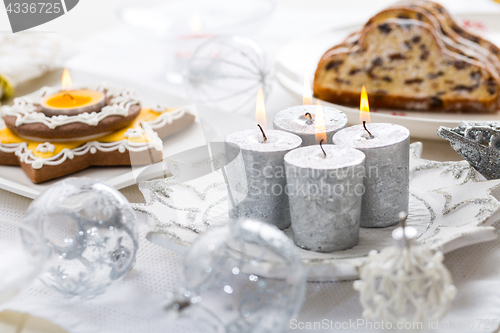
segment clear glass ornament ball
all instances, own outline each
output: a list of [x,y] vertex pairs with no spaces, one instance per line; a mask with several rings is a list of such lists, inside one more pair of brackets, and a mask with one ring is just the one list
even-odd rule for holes
[[203,234],[191,247],[184,260],[182,279],[182,286],[171,308],[176,310],[180,308],[206,332],[232,332],[245,333],[249,332],[270,333],[278,333],[286,330],[291,319],[298,314],[303,302],[306,284],[306,272],[299,259],[293,242],[281,231],[275,227],[264,223],[251,220],[240,220],[221,227],[214,228]]
[[255,112],[256,98],[259,88],[262,88],[264,98],[269,93],[271,85],[271,72],[264,51],[261,46],[249,38],[240,36],[224,36],[210,39],[195,50],[188,63],[185,78],[190,98],[195,102],[207,105],[223,111],[244,114],[249,114]]
[[135,214],[130,204],[124,196],[113,188],[96,180],[85,178],[69,178],[54,184],[33,201],[24,220],[26,224],[35,227],[47,241],[53,253],[52,258],[40,278],[43,283],[67,296],[91,297],[104,292],[107,286],[123,277],[133,266],[138,245],[138,234]]

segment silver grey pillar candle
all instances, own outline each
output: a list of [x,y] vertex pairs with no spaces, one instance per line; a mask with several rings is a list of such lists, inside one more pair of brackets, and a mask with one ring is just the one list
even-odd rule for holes
[[341,130],[333,136],[333,144],[338,145],[344,145],[358,149],[366,154],[365,171],[365,193],[362,200],[361,227],[386,227],[398,223],[399,213],[403,211],[408,214],[409,196],[409,146],[410,134],[407,128],[395,124],[371,123],[365,125],[373,137],[369,136],[363,125],[357,125]]
[[347,249],[356,245],[359,240],[361,201],[364,191],[363,184],[365,155],[360,151],[352,148],[329,145],[323,145],[326,156],[318,145],[299,148],[284,155],[287,181],[287,192],[289,196],[291,221],[295,244],[305,249],[321,252],[328,252]]
[[[326,138],[327,138],[326,143],[332,143],[331,139],[334,133],[346,127],[348,122],[345,114],[339,110],[330,107],[307,105],[303,106],[296,106],[290,107],[279,112],[275,116],[273,122],[273,128],[296,134],[302,139],[302,146],[308,146],[317,144],[315,137],[317,132],[316,127],[316,110],[318,107],[322,108],[324,119]],[[311,117],[305,115],[309,113]]]
[[229,213],[230,218],[238,218],[242,217],[251,218],[272,224],[281,229],[285,229],[290,226],[290,218],[288,198],[285,192],[286,182],[284,166],[284,157],[286,153],[293,149],[300,147],[302,140],[297,136],[287,132],[275,130],[265,129],[266,141],[257,127],[255,130],[246,130],[227,135],[225,139],[225,147],[228,163],[225,168],[226,181],[228,185]]

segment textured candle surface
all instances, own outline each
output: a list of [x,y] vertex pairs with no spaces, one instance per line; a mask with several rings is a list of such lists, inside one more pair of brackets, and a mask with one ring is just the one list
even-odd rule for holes
[[338,145],[343,145],[358,149],[366,154],[365,166],[366,174],[364,182],[365,192],[363,196],[361,214],[361,227],[386,227],[398,223],[399,212],[408,212],[409,196],[409,143],[410,135],[409,130],[399,125],[389,124],[371,123],[365,125],[374,137],[371,139],[361,124],[341,130],[333,136],[333,144]]
[[352,148],[330,145],[324,145],[325,155],[319,145],[304,147],[294,150],[285,155],[285,163],[287,179],[287,188],[290,204],[291,223],[294,235],[294,242],[299,246],[305,249],[321,252],[328,252],[350,248],[356,245],[359,240],[361,201],[364,190],[363,184],[365,155],[360,151]]
[[366,127],[374,137],[370,139],[368,134],[362,125],[357,125],[346,128],[334,135],[335,144],[343,144],[358,149],[384,147],[400,143],[409,137],[410,134],[407,128],[394,124],[376,123],[370,123],[365,125]]
[[242,131],[230,134],[225,139],[225,149],[228,163],[225,168],[226,179],[228,184],[229,212],[231,218],[248,217],[272,224],[281,229],[290,227],[290,215],[288,201],[288,197],[285,192],[286,182],[283,158],[286,153],[293,149],[300,147],[302,140],[296,135],[282,131],[272,130],[264,130],[268,141],[264,141],[262,132],[257,128],[253,130]]
[[260,129],[256,128],[257,129],[248,130],[232,133],[226,136],[225,141],[227,143],[231,143],[236,145],[243,150],[265,152],[271,152],[289,150],[296,147],[301,144],[301,140],[295,135],[286,132],[269,129],[264,129],[267,140],[264,140],[264,137]]
[[[274,118],[273,123],[273,128],[296,134],[303,140],[302,146],[313,145],[317,143],[315,137],[317,131],[315,119],[317,106],[309,105],[303,106],[296,106],[288,108],[277,113]],[[345,114],[339,110],[333,108],[321,106],[323,112],[325,127],[324,131],[327,136],[327,143],[331,143],[331,139],[333,134],[347,126],[347,118]],[[306,113],[310,113],[312,119],[308,116],[306,116]]]
[[308,146],[307,149],[297,149],[288,153],[285,157],[285,159],[288,163],[301,168],[307,168],[321,170],[329,170],[348,167],[360,164],[365,159],[364,154],[357,150],[347,147],[331,145],[323,145],[323,151],[319,145],[314,146]]

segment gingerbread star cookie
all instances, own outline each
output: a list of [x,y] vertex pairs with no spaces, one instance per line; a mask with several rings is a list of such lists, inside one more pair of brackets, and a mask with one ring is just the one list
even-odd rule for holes
[[[39,132],[34,133],[29,130],[20,132],[21,125],[16,125],[16,130],[12,130],[12,122],[7,118],[4,126],[0,130],[0,165],[19,165],[34,183],[38,183],[68,175],[92,166],[115,166],[137,164],[149,164],[161,161],[163,157],[163,145],[162,138],[179,131],[195,122],[195,116],[189,107],[177,109],[169,109],[159,106],[151,109],[141,108],[137,116],[123,128],[109,133],[105,133],[97,138],[91,139],[85,139],[61,140],[61,138],[49,138],[45,140],[32,140],[40,136]],[[11,108],[2,114],[8,117],[13,112]],[[89,132],[82,132],[83,137],[88,136]],[[102,119],[107,119],[113,116],[108,115]],[[139,105],[133,102],[129,105]],[[69,124],[80,123],[76,121]],[[87,121],[81,123],[88,125]],[[45,124],[50,130],[50,125]]]

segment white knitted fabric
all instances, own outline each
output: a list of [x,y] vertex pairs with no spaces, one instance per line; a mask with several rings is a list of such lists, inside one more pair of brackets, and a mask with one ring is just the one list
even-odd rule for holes
[[[149,229],[144,225],[140,226],[140,247],[134,269],[102,295],[90,300],[68,299],[49,289],[36,281],[28,288],[5,304],[0,304],[0,310],[8,309],[23,312],[48,319],[72,333],[86,333],[91,332],[114,333],[197,332],[196,328],[190,320],[185,319],[171,321],[161,309],[166,301],[165,295],[169,291],[173,291],[178,285],[177,275],[182,258],[178,254],[147,241],[144,236]],[[486,329],[485,319],[495,319],[500,317],[500,290],[497,285],[500,278],[500,239],[490,242],[471,246],[454,251],[446,255],[445,263],[452,273],[458,293],[448,316],[439,322],[442,328],[449,318],[449,325],[458,325],[470,320],[474,321],[474,329],[460,329],[460,332],[494,332],[494,328]],[[355,322],[361,318],[362,309],[357,294],[352,287],[352,281],[324,283],[308,283],[307,297],[297,321],[297,326],[291,325],[289,332],[363,332],[378,331],[347,327],[348,321]],[[0,190],[0,217],[20,221],[31,200],[5,191]],[[145,202],[136,185],[122,190],[123,194],[132,202]],[[298,325],[324,321],[333,321],[333,329],[298,329]],[[344,324],[344,329],[335,329],[335,323]],[[454,332],[458,329],[441,329],[438,332]]]

